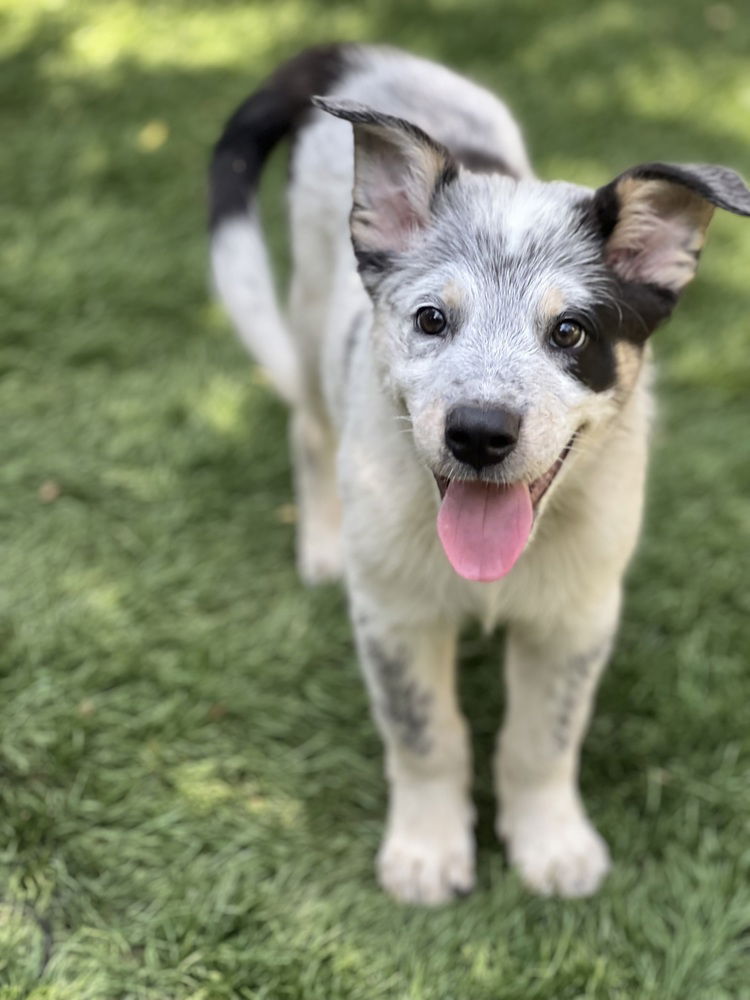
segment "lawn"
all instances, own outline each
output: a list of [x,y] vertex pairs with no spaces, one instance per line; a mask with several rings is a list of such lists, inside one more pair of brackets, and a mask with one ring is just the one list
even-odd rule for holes
[[[296,581],[285,413],[243,353],[207,292],[204,222],[205,163],[224,116],[281,59],[308,43],[333,37],[391,41],[448,62],[503,92],[522,120],[539,174],[596,184],[637,161],[660,159],[726,162],[750,176],[750,20],[739,3],[504,0],[350,0],[154,0],[0,0],[0,257],[0,1000],[378,1000],[739,1000],[750,997],[750,592],[747,563],[750,546],[750,222],[718,213],[698,277],[672,323],[656,335],[660,401],[645,536],[630,577],[622,631],[587,743],[581,780],[593,815],[612,847],[617,866],[600,895],[589,902],[533,899],[507,869],[493,834],[489,758],[499,713],[498,642],[469,631],[463,643],[462,693],[477,749],[478,888],[469,900],[433,912],[400,907],[378,892],[371,872],[386,799],[378,744],[358,675],[342,594],[335,588],[307,591]],[[269,184],[267,225],[277,251],[284,237],[279,162]]]

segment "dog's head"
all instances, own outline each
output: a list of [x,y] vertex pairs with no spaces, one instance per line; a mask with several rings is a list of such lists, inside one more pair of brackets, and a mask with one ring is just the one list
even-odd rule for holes
[[[438,524],[446,552],[457,571],[472,579],[496,579],[509,570],[524,547],[537,510],[554,488],[557,475],[572,448],[619,411],[637,378],[643,349],[649,335],[669,314],[693,274],[714,206],[750,216],[750,192],[736,173],[721,166],[651,164],[634,167],[596,191],[560,182],[550,183],[474,173],[459,166],[449,151],[414,125],[348,102],[316,101],[319,107],[353,123],[355,145],[355,175],[350,231],[360,273],[373,302],[376,357],[387,389],[410,418],[416,451],[433,474],[444,497]],[[492,520],[514,526],[503,533],[488,533],[484,525]]]

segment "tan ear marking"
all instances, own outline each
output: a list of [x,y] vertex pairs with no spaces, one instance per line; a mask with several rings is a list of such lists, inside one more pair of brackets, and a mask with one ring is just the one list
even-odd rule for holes
[[624,178],[615,186],[620,207],[617,223],[607,244],[606,256],[609,264],[626,280],[647,282],[678,292],[690,281],[695,272],[698,254],[703,244],[706,230],[715,209],[709,202],[682,185],[663,180],[644,180],[636,178]]

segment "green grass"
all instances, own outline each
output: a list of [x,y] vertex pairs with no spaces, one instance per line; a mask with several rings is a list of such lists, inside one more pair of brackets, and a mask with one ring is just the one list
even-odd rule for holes
[[[750,23],[740,4],[662,0],[645,4],[488,0],[216,1],[0,0],[2,151],[0,159],[0,538],[0,1000],[232,999],[277,1000],[574,1000],[739,1000],[750,997],[750,817],[749,618],[750,224],[717,217],[699,275],[673,323],[656,336],[661,400],[645,536],[630,582],[620,643],[600,696],[581,775],[590,809],[613,848],[617,868],[596,900],[570,903],[534,899],[523,891],[494,841],[488,760],[500,707],[496,644],[470,633],[464,644],[463,698],[475,729],[480,885],[470,900],[431,913],[397,906],[377,891],[371,871],[385,805],[379,746],[356,668],[343,597],[335,588],[306,592],[294,578],[284,411],[263,386],[206,294],[203,167],[222,118],[277,61],[308,42],[333,36],[392,41],[454,64],[503,92],[521,117],[540,174],[599,184],[633,162],[656,158],[727,162],[750,174]],[[275,246],[283,240],[281,206],[272,199],[267,218]]]

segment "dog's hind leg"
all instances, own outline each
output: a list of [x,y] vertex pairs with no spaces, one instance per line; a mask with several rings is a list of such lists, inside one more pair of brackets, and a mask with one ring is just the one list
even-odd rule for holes
[[375,717],[385,744],[389,797],[387,826],[377,863],[379,882],[391,895],[407,903],[438,904],[469,892],[474,884],[473,808],[469,800],[470,750],[466,724],[458,708],[455,690],[455,629],[437,622],[410,628],[392,628],[369,612],[363,613],[354,601],[353,614],[359,651]]
[[509,856],[527,886],[543,895],[584,896],[594,893],[610,866],[607,846],[588,820],[577,787],[580,748],[587,726],[597,681],[607,660],[616,627],[620,600],[619,587],[587,611],[580,607],[571,611],[571,619],[545,629],[544,637],[517,625],[509,630],[506,656],[507,711],[499,742],[496,774],[500,807],[497,831],[506,844]]
[[329,318],[332,256],[328,235],[322,227],[314,228],[314,219],[305,219],[301,208],[293,203],[296,234],[302,231],[310,245],[295,245],[295,267],[290,289],[289,312],[295,343],[300,361],[300,396],[292,412],[290,431],[297,513],[297,565],[301,580],[310,585],[336,580],[341,575],[340,505],[337,492],[336,471],[337,440],[329,419],[321,377]]
[[340,505],[336,485],[336,442],[328,421],[319,410],[310,405],[295,407],[291,423],[291,436],[297,509],[297,563],[300,576],[305,583],[313,585],[337,579],[341,573],[341,561]]

